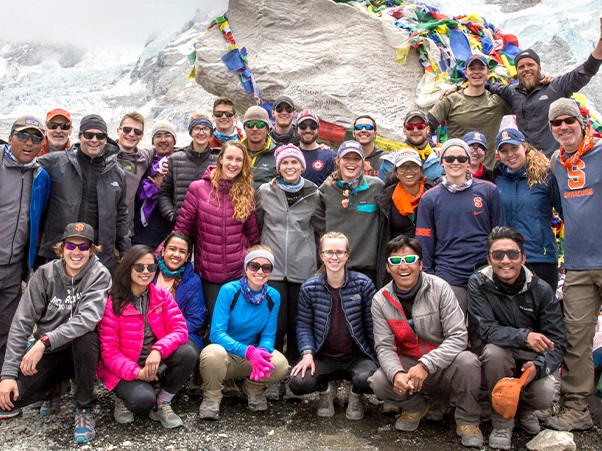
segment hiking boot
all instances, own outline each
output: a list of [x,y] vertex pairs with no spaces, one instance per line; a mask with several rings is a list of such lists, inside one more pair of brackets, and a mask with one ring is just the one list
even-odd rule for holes
[[228,379],[223,381],[223,388],[222,392],[224,397],[242,397],[242,393],[235,379]]
[[582,430],[587,430],[593,427],[592,419],[589,411],[587,408],[582,411],[575,409],[566,407],[557,414],[548,418],[544,421],[544,425],[550,428],[563,431]]
[[489,447],[496,449],[505,449],[503,450],[511,449],[512,429],[510,428],[496,429],[494,428],[491,433],[489,437]]
[[264,393],[264,395],[267,400],[274,402],[278,402],[280,399],[280,383],[269,383]]
[[0,409],[0,420],[14,418],[18,416],[22,415],[22,409],[20,408],[15,408],[17,409],[10,410],[6,410]]
[[134,413],[128,410],[123,401],[117,395],[113,393],[114,407],[114,418],[116,422],[123,424],[130,423],[134,421]]
[[211,401],[203,399],[199,409],[199,415],[200,419],[207,420],[215,420],[219,419],[219,415],[220,403],[219,401]]
[[364,408],[362,403],[361,394],[357,394],[352,391],[349,392],[348,405],[346,411],[346,418],[350,420],[360,420],[364,418]]
[[317,415],[320,417],[330,417],[334,416],[335,411],[334,406],[334,400],[336,396],[336,389],[334,383],[330,382],[329,381],[327,390],[323,392],[319,392],[319,399],[317,411]]
[[438,402],[432,404],[429,410],[425,416],[425,419],[431,421],[438,421],[436,422],[442,421],[447,410],[447,406],[444,403]]
[[420,420],[424,417],[429,410],[430,407],[428,403],[424,402],[420,410],[414,412],[410,412],[403,410],[401,414],[395,423],[395,429],[401,431],[410,432],[414,431],[418,428]]
[[44,401],[40,407],[39,414],[42,416],[49,416],[55,414],[59,414],[61,410],[61,397],[57,396],[49,400]]
[[541,427],[538,419],[534,412],[528,412],[530,413],[525,413],[518,416],[518,426],[526,432],[531,435],[537,435],[541,431]]
[[400,408],[396,405],[386,401],[384,401],[382,405],[382,410],[383,414],[400,414]]
[[181,418],[172,410],[171,403],[165,402],[157,405],[156,410],[154,408],[149,414],[149,418],[155,421],[160,421],[163,427],[170,429],[182,426],[183,422]]
[[543,421],[548,418],[550,417],[558,414],[560,410],[560,408],[559,404],[554,404],[546,409],[542,409],[534,411],[534,413],[538,419],[539,421]]
[[282,398],[286,401],[295,402],[301,402],[303,399],[303,397],[299,395],[294,394],[287,383],[286,385],[285,383],[285,391],[284,398]]
[[483,436],[481,431],[478,425],[467,425],[457,425],[456,434],[461,438],[461,442],[463,446],[468,447],[481,447],[483,444]]
[[202,384],[200,384],[191,377],[191,378],[186,385],[186,392],[189,396],[198,397],[202,396],[203,394]]
[[75,411],[74,442],[80,444],[89,442],[95,438],[95,421],[94,421],[91,409],[77,408],[76,406]]
[[249,411],[256,412],[260,412],[267,411],[268,407],[268,403],[265,394],[261,394],[257,395],[247,394],[248,402],[247,406]]

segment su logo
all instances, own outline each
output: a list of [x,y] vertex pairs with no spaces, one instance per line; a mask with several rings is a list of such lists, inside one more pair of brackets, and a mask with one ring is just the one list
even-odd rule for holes
[[483,205],[482,200],[480,197],[475,197],[474,200],[474,204],[475,208],[482,208]]

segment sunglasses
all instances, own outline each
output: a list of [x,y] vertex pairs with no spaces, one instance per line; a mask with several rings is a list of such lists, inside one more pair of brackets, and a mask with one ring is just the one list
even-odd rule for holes
[[375,128],[375,126],[370,124],[357,124],[354,126],[354,130],[357,131],[365,130],[369,131],[373,131]]
[[469,157],[467,156],[458,156],[450,155],[448,156],[443,156],[442,159],[446,162],[450,164],[454,162],[456,160],[460,163],[465,163],[469,161]]
[[305,130],[308,128],[309,128],[313,131],[317,130],[319,128],[318,124],[312,123],[301,123],[303,124],[299,124],[298,127],[301,130]]
[[327,251],[323,251],[320,253],[328,258],[331,258],[336,255],[337,258],[343,258],[347,253],[347,251],[337,250],[338,251],[326,250]]
[[64,247],[68,250],[72,251],[76,249],[77,248],[81,251],[88,251],[91,247],[90,243],[84,243],[76,244],[72,242],[66,242],[64,243]]
[[101,141],[107,139],[107,134],[102,132],[83,132],[82,134],[84,138],[90,140],[96,137],[97,140]]
[[397,266],[401,265],[402,262],[408,265],[417,263],[419,259],[419,255],[407,255],[405,256],[396,256],[388,257],[387,259],[388,263],[392,266]]
[[249,121],[244,123],[244,126],[251,129],[255,127],[259,129],[262,129],[266,127],[267,125],[268,124],[264,121]]
[[253,272],[257,272],[261,269],[263,273],[267,274],[271,273],[273,269],[273,265],[269,263],[267,264],[263,264],[263,265],[256,262],[251,262],[247,265],[247,269],[249,269]]
[[426,124],[424,123],[418,123],[414,124],[410,123],[408,124],[406,124],[405,127],[407,130],[412,131],[416,129],[421,130],[425,129],[426,128]]
[[150,273],[153,273],[157,271],[158,265],[154,263],[150,264],[135,263],[133,266],[134,270],[139,273],[143,273],[145,269]]
[[22,132],[17,132],[16,135],[19,141],[25,143],[31,138],[33,144],[39,144],[43,142],[44,137],[41,135],[24,131],[20,131]]
[[515,261],[519,259],[521,254],[521,250],[510,249],[512,250],[499,250],[491,251],[490,254],[492,259],[496,261],[501,261],[503,260],[505,255],[507,255],[510,260]]
[[550,124],[555,127],[561,126],[563,122],[567,124],[567,125],[571,125],[578,121],[578,119],[574,117],[566,117],[568,118],[550,120]]
[[284,111],[286,111],[287,113],[291,113],[295,110],[289,105],[281,105],[283,104],[276,106],[275,110],[277,113],[281,113]]
[[62,130],[70,130],[72,125],[71,123],[61,123],[63,124],[53,122],[49,122],[46,124],[48,129],[53,130],[59,128]]
[[422,167],[414,163],[406,165],[405,165],[404,165],[397,167],[397,171],[402,172],[400,173],[411,172],[415,172],[417,171]]
[[142,136],[143,134],[143,130],[141,129],[128,126],[124,126],[126,127],[121,127],[121,128],[125,134],[128,134],[132,132],[133,131],[136,136]]
[[225,116],[228,118],[232,118],[236,113],[233,111],[215,111],[213,114],[215,117],[220,118],[224,116]]

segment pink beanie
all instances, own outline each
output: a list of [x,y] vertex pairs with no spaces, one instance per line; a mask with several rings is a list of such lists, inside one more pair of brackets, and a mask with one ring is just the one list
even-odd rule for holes
[[279,174],[280,170],[280,165],[283,159],[287,157],[292,157],[296,158],[300,161],[304,172],[306,168],[306,164],[304,156],[302,151],[296,146],[292,144],[286,144],[288,145],[283,145],[277,148],[274,153],[276,160],[276,170]]

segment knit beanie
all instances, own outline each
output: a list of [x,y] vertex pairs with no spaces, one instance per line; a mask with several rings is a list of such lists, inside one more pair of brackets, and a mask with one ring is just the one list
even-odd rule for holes
[[450,139],[445,142],[442,146],[440,152],[440,163],[442,163],[445,153],[449,148],[454,146],[461,147],[466,153],[469,159],[469,163],[472,163],[472,159],[470,149],[468,145],[464,141],[460,139],[454,138],[455,139]]
[[248,108],[244,116],[243,122],[245,123],[249,121],[261,121],[266,122],[269,126],[269,116],[267,111],[263,108],[259,106],[253,106]]
[[514,63],[515,67],[517,67],[520,60],[526,58],[530,58],[534,60],[539,65],[541,65],[539,56],[537,54],[534,50],[530,49],[525,49],[527,50],[523,50],[516,55],[514,59]]
[[83,117],[80,123],[79,135],[80,134],[92,129],[100,130],[102,132],[106,134],[107,132],[107,125],[103,118],[96,114],[91,114]]
[[293,157],[298,159],[303,167],[303,171],[305,171],[306,165],[305,159],[302,151],[296,146],[292,144],[287,144],[277,148],[274,153],[276,161],[276,169],[279,174],[280,170],[280,165],[283,159],[289,157]]
[[166,132],[171,134],[174,138],[174,144],[176,141],[176,132],[175,125],[169,121],[163,120],[158,122],[153,126],[151,134],[151,140],[154,140],[155,135],[159,132]]
[[199,125],[202,125],[208,128],[212,131],[213,131],[214,127],[212,121],[206,117],[202,116],[199,116],[194,118],[190,121],[188,125],[188,129],[189,135],[192,135],[192,132],[193,128]]
[[567,98],[561,98],[551,103],[549,109],[549,113],[548,118],[550,121],[555,119],[559,116],[566,115],[574,117],[580,122],[581,126],[584,126],[584,121],[582,116],[579,110],[579,106],[573,99]]

